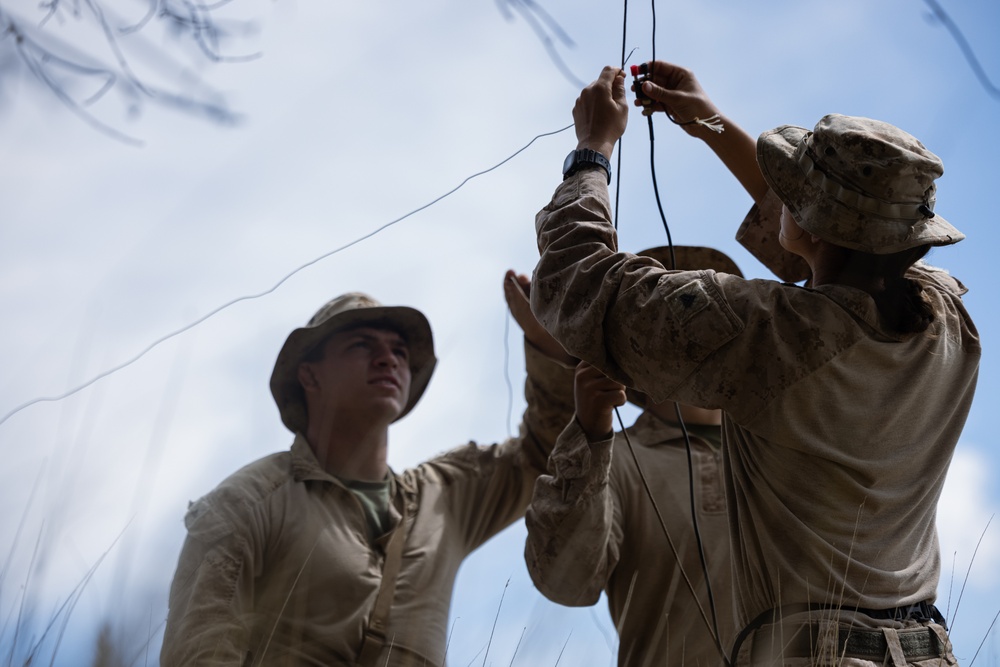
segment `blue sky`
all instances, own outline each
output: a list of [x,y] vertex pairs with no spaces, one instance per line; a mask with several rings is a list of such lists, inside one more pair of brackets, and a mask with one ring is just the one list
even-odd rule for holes
[[[12,64],[10,40],[0,41],[3,69],[0,182],[4,210],[0,227],[0,415],[35,397],[61,393],[136,355],[154,341],[238,297],[266,291],[294,269],[431,201],[545,133],[567,126],[578,90],[556,66],[524,17],[496,2],[308,3],[238,0],[224,10],[233,17],[256,20],[257,31],[222,45],[227,53],[262,52],[253,62],[191,66],[244,117],[229,128],[149,106],[130,114],[128,99],[112,96],[95,106],[95,115],[146,143],[140,149],[111,139],[76,118]],[[0,592],[0,615],[16,619],[25,586],[38,629],[101,561],[76,601],[55,664],[75,665],[94,643],[98,624],[107,619],[132,638],[152,634],[148,665],[156,662],[168,587],[181,543],[185,506],[243,464],[289,445],[266,384],[283,337],[335,294],[356,289],[425,311],[433,326],[440,365],[419,407],[391,430],[390,462],[397,470],[471,439],[491,443],[509,434],[506,374],[519,390],[524,363],[515,334],[506,360],[502,277],[508,266],[529,273],[537,257],[532,219],[559,181],[562,158],[576,143],[570,131],[540,139],[517,157],[430,208],[302,271],[266,297],[241,302],[157,347],[140,361],[64,401],[32,405],[0,424],[0,553],[11,552]],[[966,304],[978,323],[985,350],[979,388],[939,509],[943,570],[939,604],[953,613],[977,542],[1000,503],[1000,459],[991,423],[1000,383],[994,348],[1000,325],[989,278],[999,237],[992,203],[1000,144],[1000,101],[985,90],[953,39],[921,0],[740,3],[658,3],[656,55],[693,68],[718,105],[754,135],[786,122],[809,127],[829,112],[879,117],[913,133],[945,161],[936,209],[969,237],[929,257],[970,286]],[[453,606],[452,665],[482,661],[494,618],[499,618],[487,660],[508,664],[516,648],[520,664],[554,664],[564,643],[566,664],[612,664],[614,646],[605,608],[564,610],[534,592],[522,563],[523,528],[517,524],[470,557],[459,576]],[[660,119],[655,128],[658,181],[675,243],[712,245],[726,251],[753,278],[769,275],[732,238],[751,201],[705,147]],[[614,3],[552,1],[541,3],[575,43],[554,45],[572,75],[587,82],[621,57],[622,7]],[[621,248],[634,251],[665,243],[650,185],[647,125],[636,111],[624,139],[620,212]],[[993,519],[974,560],[953,630],[956,654],[968,665],[1000,605],[1000,520]],[[994,81],[1000,79],[1000,5],[958,0],[944,4]],[[650,7],[631,3],[626,45],[635,63],[652,57]],[[133,63],[140,77],[160,77],[144,47],[135,46]],[[1000,642],[994,634],[976,663],[1000,665]],[[20,0],[2,9],[33,17],[33,4]],[[524,407],[515,390],[514,415]]]

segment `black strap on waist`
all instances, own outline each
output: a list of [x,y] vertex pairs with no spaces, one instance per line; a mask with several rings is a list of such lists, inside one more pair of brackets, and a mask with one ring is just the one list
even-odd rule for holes
[[[862,614],[874,619],[903,621],[910,620],[921,622],[932,621],[947,629],[946,621],[935,605],[925,600],[911,605],[879,610],[856,607],[849,607],[820,603],[807,604],[803,603],[785,605],[767,610],[761,613],[742,629],[735,640],[731,653],[730,663],[735,665],[737,656],[742,645],[748,636],[763,625],[777,622],[783,617],[801,613],[820,611],[836,611]],[[850,643],[850,636],[860,632],[855,629],[838,639],[838,645],[843,641]],[[878,632],[883,646],[886,640]],[[808,641],[813,637],[803,636]],[[922,653],[914,653],[911,655],[925,655]],[[879,657],[885,656],[884,649]],[[855,640],[862,643],[867,640]],[[864,635],[873,634],[865,631]],[[918,643],[923,640],[913,640]]]

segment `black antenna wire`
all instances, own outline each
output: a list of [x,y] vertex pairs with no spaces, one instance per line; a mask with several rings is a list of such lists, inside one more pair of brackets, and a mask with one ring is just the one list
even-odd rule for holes
[[[683,433],[687,458],[691,516],[698,553],[704,576],[711,615],[711,628],[714,642],[726,666],[730,665],[720,639],[717,610],[697,514],[697,506],[694,489],[693,454],[689,433],[682,417],[679,403],[674,402],[677,421]],[[650,142],[650,167],[654,193],[657,209],[667,237],[671,265],[669,269],[673,270],[677,267],[673,241],[669,226],[661,202],[655,170],[655,142],[652,115],[647,116]]]
[[[661,512],[655,500],[648,482],[637,457],[635,450],[619,412],[616,406],[615,411],[621,432],[625,438],[628,449],[638,472],[642,483],[672,553],[678,564],[678,568],[685,583],[693,597],[697,608],[704,622],[709,629],[710,633],[726,667],[730,665],[718,635],[717,629],[713,632],[713,621],[708,618],[700,601],[693,583],[684,569],[682,558],[671,537]],[[689,443],[686,429],[684,429],[685,441]],[[712,612],[714,616],[714,606]]]
[[[618,226],[619,200],[620,198],[620,178],[622,161],[623,135],[618,141],[617,169],[616,174],[615,203],[614,210],[613,227],[617,232]],[[621,60],[621,69],[624,71],[627,58],[626,55],[627,31],[628,0],[624,0]]]
[[[697,515],[697,507],[694,490],[693,454],[689,433],[683,420],[679,404],[675,402],[676,416],[684,437],[688,466],[689,490],[692,522],[700,561],[704,576],[711,614],[711,622],[706,615],[693,585],[685,572],[680,558],[648,484],[617,408],[615,412],[622,432],[647,494],[680,569],[682,575],[709,630],[723,663],[727,667],[731,665],[726,652],[721,643],[716,606]],[[676,260],[672,236],[662,205],[655,170],[655,138],[652,114],[647,116],[650,145],[650,168],[656,205],[666,234],[670,257],[671,269],[676,269]],[[655,62],[656,30],[656,13],[655,0],[651,0],[652,28],[652,55],[651,62]],[[621,154],[619,151],[618,179],[616,183],[616,198],[614,228],[618,229],[618,193],[620,192]],[[624,69],[625,31],[623,27],[622,68]],[[627,26],[627,0],[625,0],[625,17],[624,22]],[[668,114],[671,121],[677,122]]]

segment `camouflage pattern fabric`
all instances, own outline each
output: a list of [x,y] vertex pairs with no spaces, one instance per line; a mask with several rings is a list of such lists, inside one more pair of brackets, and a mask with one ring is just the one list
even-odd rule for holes
[[869,294],[840,284],[809,289],[767,280],[748,280],[711,271],[669,272],[650,259],[618,251],[605,181],[586,171],[564,181],[536,218],[540,253],[531,295],[533,312],[567,351],[659,402],[669,398],[700,407],[724,409],[725,461],[739,628],[764,611],[784,604],[806,602],[883,609],[934,599],[941,568],[935,521],[937,500],[974,394],[981,351],[978,334],[960,299],[965,287],[944,272],[921,264],[907,274],[923,286],[937,318],[924,334],[899,335],[885,327]]
[[[707,620],[712,617],[690,511],[687,453],[681,429],[645,411],[627,431],[640,465],[651,485],[656,503],[681,558],[675,559],[621,432],[604,441],[589,443],[575,418],[558,438],[550,458],[549,474],[539,477],[525,520],[528,531],[525,553],[529,573],[539,590],[554,602],[574,606],[595,604],[606,589],[612,619],[619,633],[618,665],[640,667],[666,665],[714,667],[722,663]],[[721,450],[692,434],[691,440],[700,533],[709,568],[723,646],[728,649],[734,635],[731,555],[725,502]],[[686,573],[698,595],[695,599],[682,578]],[[719,427],[699,427],[716,430],[715,439],[722,438]],[[695,604],[700,604],[706,616],[700,614]]]

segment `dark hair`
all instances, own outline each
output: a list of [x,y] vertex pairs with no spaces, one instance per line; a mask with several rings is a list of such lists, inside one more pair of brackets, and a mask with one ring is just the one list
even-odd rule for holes
[[882,287],[870,292],[881,315],[891,329],[899,333],[917,333],[925,331],[934,320],[934,311],[921,286],[917,281],[905,276],[906,271],[929,251],[930,245],[924,245],[891,254],[879,255],[848,249],[843,267],[881,279]]

